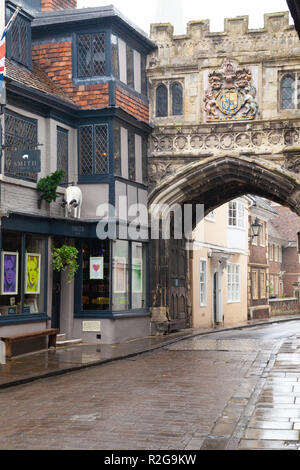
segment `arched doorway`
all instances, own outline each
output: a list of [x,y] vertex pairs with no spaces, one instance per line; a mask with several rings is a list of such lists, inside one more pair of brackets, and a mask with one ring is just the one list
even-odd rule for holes
[[[223,156],[218,158],[197,161],[185,166],[174,175],[165,177],[152,191],[149,198],[149,206],[150,214],[157,216],[159,212],[152,209],[162,206],[171,207],[176,204],[182,207],[188,204],[192,205],[193,211],[192,227],[195,227],[197,222],[195,206],[204,204],[204,215],[231,200],[246,194],[254,194],[288,207],[300,216],[300,187],[298,176],[273,163],[246,156],[235,157]],[[191,310],[190,292],[191,284],[190,263],[193,253],[186,249],[186,245],[181,241],[181,249],[185,254],[186,261],[185,266],[184,283],[177,285],[171,281],[179,276],[179,267],[170,262],[171,254],[174,250],[174,245],[178,246],[179,241],[171,238],[170,240],[156,240],[151,242],[150,269],[152,311],[160,314],[160,318],[175,322],[175,328],[186,326],[190,326]],[[164,300],[171,298],[170,293],[184,298],[185,310],[185,318],[176,324],[176,318],[170,317],[168,303]],[[216,306],[214,314],[215,323],[219,322],[217,291],[218,278],[216,275],[214,282],[216,295],[215,302]],[[164,256],[158,256],[159,245],[164,244]],[[160,272],[162,264],[164,268],[164,273]]]

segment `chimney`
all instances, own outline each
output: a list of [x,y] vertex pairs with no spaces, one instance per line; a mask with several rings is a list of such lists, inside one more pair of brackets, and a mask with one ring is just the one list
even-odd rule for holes
[[77,7],[77,0],[41,0],[41,11],[43,12],[47,12],[61,10],[72,9],[76,9]]

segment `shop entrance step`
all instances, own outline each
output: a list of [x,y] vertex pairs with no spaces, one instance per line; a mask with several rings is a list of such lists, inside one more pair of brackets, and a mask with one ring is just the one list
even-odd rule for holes
[[56,346],[59,347],[71,346],[73,345],[80,344],[82,343],[82,339],[73,339],[67,340],[66,338],[66,334],[58,334],[57,337]]

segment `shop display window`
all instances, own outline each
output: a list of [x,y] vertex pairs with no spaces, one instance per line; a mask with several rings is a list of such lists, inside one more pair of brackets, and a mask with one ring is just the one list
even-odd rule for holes
[[109,293],[110,275],[110,271],[109,267],[110,263],[109,241],[93,240],[88,240],[83,242],[82,249],[82,273],[83,277],[82,282],[82,309],[85,311],[104,311],[109,310],[109,301],[110,297]]
[[113,242],[113,264],[112,268],[113,282],[112,310],[116,311],[120,311],[129,309],[129,241],[118,240]]
[[1,268],[0,307],[0,312],[1,316],[12,315],[27,315],[41,313],[45,313],[45,269],[46,263],[45,238],[29,234],[24,234],[17,232],[2,232]]
[[132,265],[131,269],[132,273],[132,309],[146,309],[146,247],[141,243],[132,242]]
[[44,271],[43,267],[45,266],[45,245],[44,238],[33,235],[26,235],[25,269],[24,304],[24,310],[28,313],[36,313],[44,311]]

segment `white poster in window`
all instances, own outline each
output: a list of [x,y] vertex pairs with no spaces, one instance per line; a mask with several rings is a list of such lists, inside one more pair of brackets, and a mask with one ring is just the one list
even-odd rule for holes
[[126,258],[124,257],[114,257],[114,293],[116,294],[123,293],[121,294],[126,293]]
[[102,257],[90,257],[90,280],[103,280],[104,278],[104,258]]
[[142,293],[143,291],[143,284],[142,263],[142,259],[137,258],[133,258],[132,263],[132,287],[133,293]]

